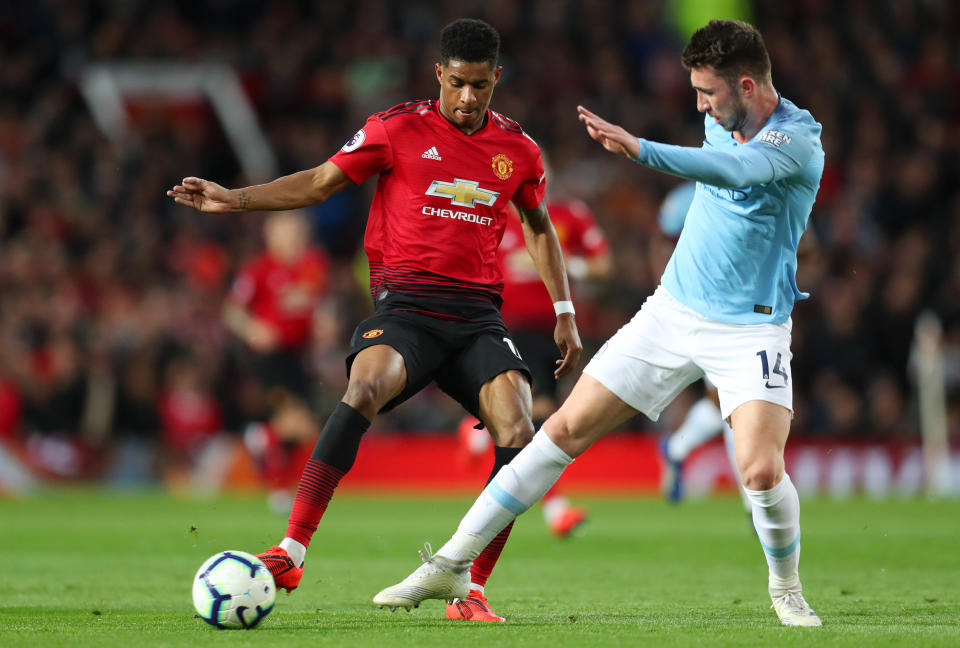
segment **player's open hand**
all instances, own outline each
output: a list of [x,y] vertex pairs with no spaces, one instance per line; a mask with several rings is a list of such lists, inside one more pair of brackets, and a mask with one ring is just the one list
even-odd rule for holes
[[202,212],[230,212],[238,210],[231,202],[231,192],[225,188],[216,183],[195,177],[188,177],[183,179],[181,184],[175,186],[165,193],[174,199],[176,203],[190,207]]
[[602,144],[605,149],[613,153],[622,155],[634,161],[639,153],[639,143],[636,137],[621,127],[610,123],[591,112],[582,106],[577,106],[579,121],[584,123],[590,137]]
[[554,373],[556,379],[572,371],[577,364],[582,351],[582,345],[573,314],[564,313],[558,316],[554,334],[555,341],[564,357],[556,361],[557,367]]

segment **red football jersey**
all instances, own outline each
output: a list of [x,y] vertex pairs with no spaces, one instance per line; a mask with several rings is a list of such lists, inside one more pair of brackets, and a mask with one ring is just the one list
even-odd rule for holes
[[292,264],[286,264],[267,253],[263,253],[245,264],[232,286],[230,300],[245,309],[254,317],[266,321],[279,332],[281,347],[286,348],[300,348],[309,342],[313,312],[319,299],[327,289],[329,263],[325,254],[319,249],[313,248]]
[[[519,218],[514,216],[509,221],[498,253],[504,269],[505,284],[501,312],[507,326],[512,329],[531,328],[552,331],[557,319],[548,292],[536,270],[526,247]],[[548,201],[548,210],[565,257],[595,258],[608,250],[608,243],[588,206],[581,201],[563,202]]]
[[330,159],[357,185],[376,173],[379,177],[365,233],[365,248],[370,266],[370,289],[375,301],[383,291],[414,293],[420,296],[453,296],[498,302],[503,280],[497,252],[509,215],[507,206],[511,200],[526,209],[536,208],[544,198],[545,182],[539,147],[514,122],[489,109],[484,127],[468,137],[441,115],[436,100],[404,103],[370,117],[362,128]]

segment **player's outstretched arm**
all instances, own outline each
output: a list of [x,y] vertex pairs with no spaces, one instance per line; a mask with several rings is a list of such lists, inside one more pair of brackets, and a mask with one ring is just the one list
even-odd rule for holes
[[[518,208],[527,248],[553,302],[571,300],[570,291],[560,244],[556,232],[550,219],[544,201],[539,206],[533,209]],[[558,314],[554,335],[555,341],[563,356],[558,362],[554,377],[559,377],[571,372],[578,362],[582,347],[573,313]]]
[[177,203],[205,212],[229,212],[294,209],[323,202],[330,196],[346,187],[351,181],[341,169],[328,160],[320,166],[281,177],[268,183],[237,189],[227,189],[216,183],[197,177],[185,177],[182,182],[166,192]]
[[590,137],[602,144],[606,150],[616,154],[622,155],[632,160],[636,159],[639,153],[640,146],[637,138],[621,127],[610,123],[591,112],[582,106],[577,106],[579,121],[584,123]]

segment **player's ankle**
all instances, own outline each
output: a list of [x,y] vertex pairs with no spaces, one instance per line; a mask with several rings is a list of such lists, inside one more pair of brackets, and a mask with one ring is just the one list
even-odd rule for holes
[[306,547],[301,543],[289,537],[285,537],[278,545],[286,551],[297,567],[303,567],[305,560]]
[[797,570],[790,575],[782,577],[770,572],[768,581],[770,590],[774,591],[797,590],[801,589],[801,584]]

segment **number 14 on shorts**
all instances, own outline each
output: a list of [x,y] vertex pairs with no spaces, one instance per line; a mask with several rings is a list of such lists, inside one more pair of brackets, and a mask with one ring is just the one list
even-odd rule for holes
[[787,386],[788,382],[788,374],[781,368],[782,356],[781,352],[777,352],[775,362],[772,371],[772,373],[783,377],[783,385],[771,385],[769,380],[771,372],[767,352],[764,350],[755,353],[760,358],[763,378],[766,382],[765,387],[769,389],[783,388]]

